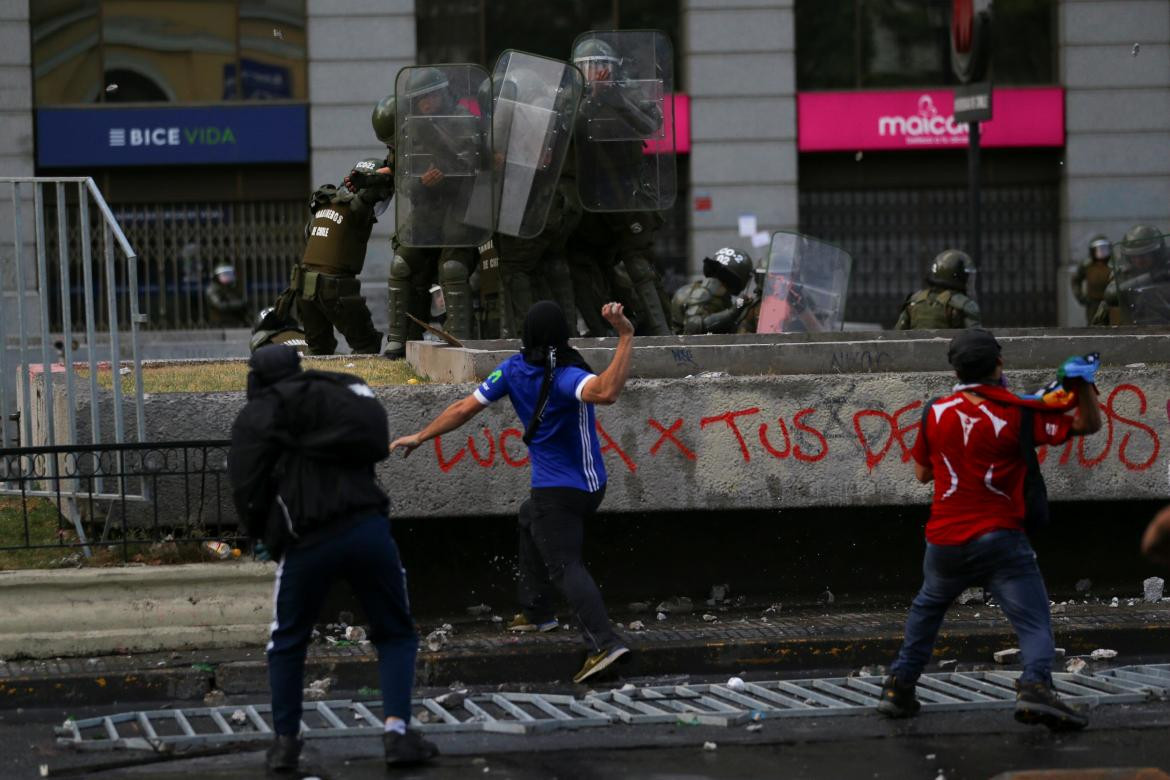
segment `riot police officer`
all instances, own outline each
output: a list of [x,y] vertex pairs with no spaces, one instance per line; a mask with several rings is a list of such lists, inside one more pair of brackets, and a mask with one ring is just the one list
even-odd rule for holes
[[981,317],[978,305],[967,295],[968,283],[975,270],[974,265],[969,256],[960,250],[948,249],[937,255],[931,265],[926,280],[926,287],[908,296],[902,308],[894,329],[947,329],[981,327]]
[[[644,143],[637,138],[648,136],[663,124],[662,112],[654,101],[634,99],[622,83],[622,60],[607,41],[586,37],[573,48],[573,60],[586,76],[586,91],[578,114],[577,171],[590,171],[591,176],[577,178],[586,212],[573,238],[570,260],[574,267],[574,284],[591,279],[595,287],[604,287],[607,264],[623,264],[635,291],[635,313],[640,332],[650,335],[670,335],[669,302],[657,270],[653,250],[656,232],[664,223],[652,184],[642,177]],[[592,126],[625,127],[619,134],[628,138],[601,144],[588,143],[581,137]],[[578,307],[583,313],[598,310],[595,300],[583,301],[578,296]],[[605,210],[589,210],[605,204]]]
[[1167,249],[1165,237],[1158,229],[1148,225],[1136,225],[1128,231],[1121,245],[1119,255],[1115,260],[1114,276],[1119,303],[1121,324],[1151,325],[1156,324],[1170,324],[1170,253]]
[[718,249],[714,256],[703,259],[704,278],[679,288],[672,301],[672,318],[676,333],[687,335],[710,333],[734,333],[746,313],[746,302],[737,297],[745,290],[753,275],[753,262],[746,253],[729,247]]
[[[456,215],[450,205],[460,199],[450,193],[465,186],[456,178],[449,178],[442,168],[465,164],[454,149],[447,158],[435,160],[421,176],[413,180],[407,196],[410,210],[428,214],[428,218],[413,222],[411,236],[396,232],[391,241],[393,251],[388,282],[388,329],[385,356],[393,359],[405,357],[405,341],[421,339],[421,329],[408,319],[407,312],[425,321],[430,301],[430,287],[436,280],[442,288],[447,312],[446,328],[455,338],[468,339],[473,337],[473,304],[469,278],[475,267],[475,248],[424,246],[459,232]],[[413,69],[408,78],[406,93],[413,103],[413,114],[433,115],[445,112],[470,116],[466,108],[455,103],[448,87],[448,79],[440,69],[430,67]],[[395,96],[388,96],[375,107],[371,120],[375,133],[394,155],[398,105]]]
[[211,324],[222,326],[245,326],[249,324],[244,296],[237,284],[236,272],[231,264],[221,264],[214,269],[212,281],[206,286],[204,294],[208,307],[209,320]]
[[1070,280],[1074,296],[1085,309],[1087,323],[1091,323],[1097,310],[1105,297],[1106,288],[1111,278],[1110,260],[1112,256],[1112,243],[1102,234],[1097,234],[1090,239],[1088,254],[1075,268]]
[[293,318],[280,312],[279,307],[271,306],[261,311],[257,317],[250,341],[250,351],[254,352],[261,347],[270,344],[286,344],[304,352],[308,347],[304,332]]
[[381,348],[382,334],[374,328],[370,311],[361,294],[358,276],[363,268],[368,241],[372,228],[391,193],[387,176],[390,171],[376,159],[367,159],[359,162],[342,186],[323,185],[313,192],[310,204],[312,217],[306,228],[307,242],[302,263],[294,268],[291,288],[295,294],[298,315],[304,326],[310,354],[319,355],[333,354],[337,346],[334,327],[344,335],[353,353],[376,354]]

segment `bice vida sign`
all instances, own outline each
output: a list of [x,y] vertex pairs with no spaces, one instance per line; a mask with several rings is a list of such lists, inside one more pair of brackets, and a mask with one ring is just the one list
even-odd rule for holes
[[95,107],[41,109],[37,111],[37,162],[43,167],[120,166],[300,162],[306,160],[308,147],[306,107],[302,104],[239,105],[114,108]]
[[[968,143],[968,126],[953,119],[953,91],[943,89],[866,92],[807,92],[798,94],[798,146],[800,151],[896,150],[964,146]],[[1063,90],[1059,87],[997,88],[993,90],[994,119],[981,124],[981,145],[985,147],[1019,147],[1062,146],[1064,142],[1064,113]]]

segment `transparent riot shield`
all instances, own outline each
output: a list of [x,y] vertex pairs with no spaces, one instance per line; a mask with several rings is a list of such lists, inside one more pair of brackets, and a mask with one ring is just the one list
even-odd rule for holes
[[472,63],[401,68],[396,79],[396,155],[395,181],[396,227],[399,240],[407,246],[422,247],[478,246],[488,239],[492,233],[493,196],[491,156],[490,79],[485,69]]
[[1162,234],[1150,229],[1149,234],[1139,239],[1128,240],[1115,245],[1112,259],[1114,280],[1118,298],[1120,324],[1149,325],[1161,325],[1170,324],[1170,234]]
[[852,261],[850,255],[842,249],[808,236],[790,232],[775,232],[772,237],[757,332],[762,333],[812,332],[841,330],[844,322],[844,309]]
[[492,134],[496,189],[496,228],[499,233],[525,238],[535,237],[543,230],[567,153],[574,119],[582,92],[583,78],[580,71],[564,62],[509,49],[499,56],[493,70]]
[[675,201],[676,187],[673,85],[673,50],[668,37],[659,30],[630,30],[626,31],[592,31],[576,38],[571,60],[585,75],[584,95],[577,116],[575,131],[577,185],[584,209],[597,212],[630,212],[668,209]]

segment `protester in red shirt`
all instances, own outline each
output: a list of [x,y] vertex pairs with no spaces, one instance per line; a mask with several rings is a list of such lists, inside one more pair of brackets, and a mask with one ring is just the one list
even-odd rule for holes
[[[951,341],[947,356],[960,381],[952,394],[934,401],[923,415],[923,425],[913,451],[916,475],[921,483],[934,482],[934,494],[926,534],[923,584],[911,607],[902,646],[884,684],[878,711],[892,718],[916,715],[920,706],[915,694],[916,682],[930,658],[945,612],[964,589],[971,586],[984,586],[999,603],[1018,636],[1023,671],[1017,683],[1016,719],[1024,723],[1043,724],[1054,730],[1080,729],[1087,725],[1087,717],[1060,700],[1052,687],[1051,668],[1055,653],[1047,592],[1033,550],[1024,531],[1026,465],[1020,439],[1024,405],[1033,405],[1004,389],[1000,346],[989,330],[967,329]],[[1063,444],[1070,436],[1093,434],[1102,426],[1095,387],[1080,378],[1066,378],[1064,388],[1077,394],[1076,415],[1034,408],[1032,415],[1032,436],[1035,446]]]

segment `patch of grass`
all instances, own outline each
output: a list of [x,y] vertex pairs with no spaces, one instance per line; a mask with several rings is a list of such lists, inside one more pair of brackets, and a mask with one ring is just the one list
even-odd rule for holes
[[[143,388],[145,393],[216,392],[241,391],[245,389],[248,369],[245,361],[167,363],[143,366]],[[377,355],[363,356],[356,355],[336,359],[306,357],[303,361],[304,368],[348,373],[358,376],[374,387],[421,383],[427,380],[415,374],[406,360],[388,360]],[[99,371],[98,382],[103,389],[112,389],[112,373],[107,367]],[[122,391],[128,394],[134,392],[134,376],[125,373],[122,377]],[[79,374],[88,377],[88,369],[80,369]]]
[[[0,570],[118,566],[123,564],[123,550],[120,540],[97,543],[90,540],[91,557],[85,557],[82,547],[76,546],[78,539],[71,522],[60,513],[52,499],[30,498],[23,501],[18,497],[0,497],[0,547],[30,546],[34,549],[0,550]],[[154,565],[217,561],[202,548],[200,540],[193,538],[186,540],[169,538],[159,542],[148,542],[144,532],[132,532],[127,535],[128,542],[127,560],[131,563]],[[49,547],[34,547],[38,545],[53,545]]]

